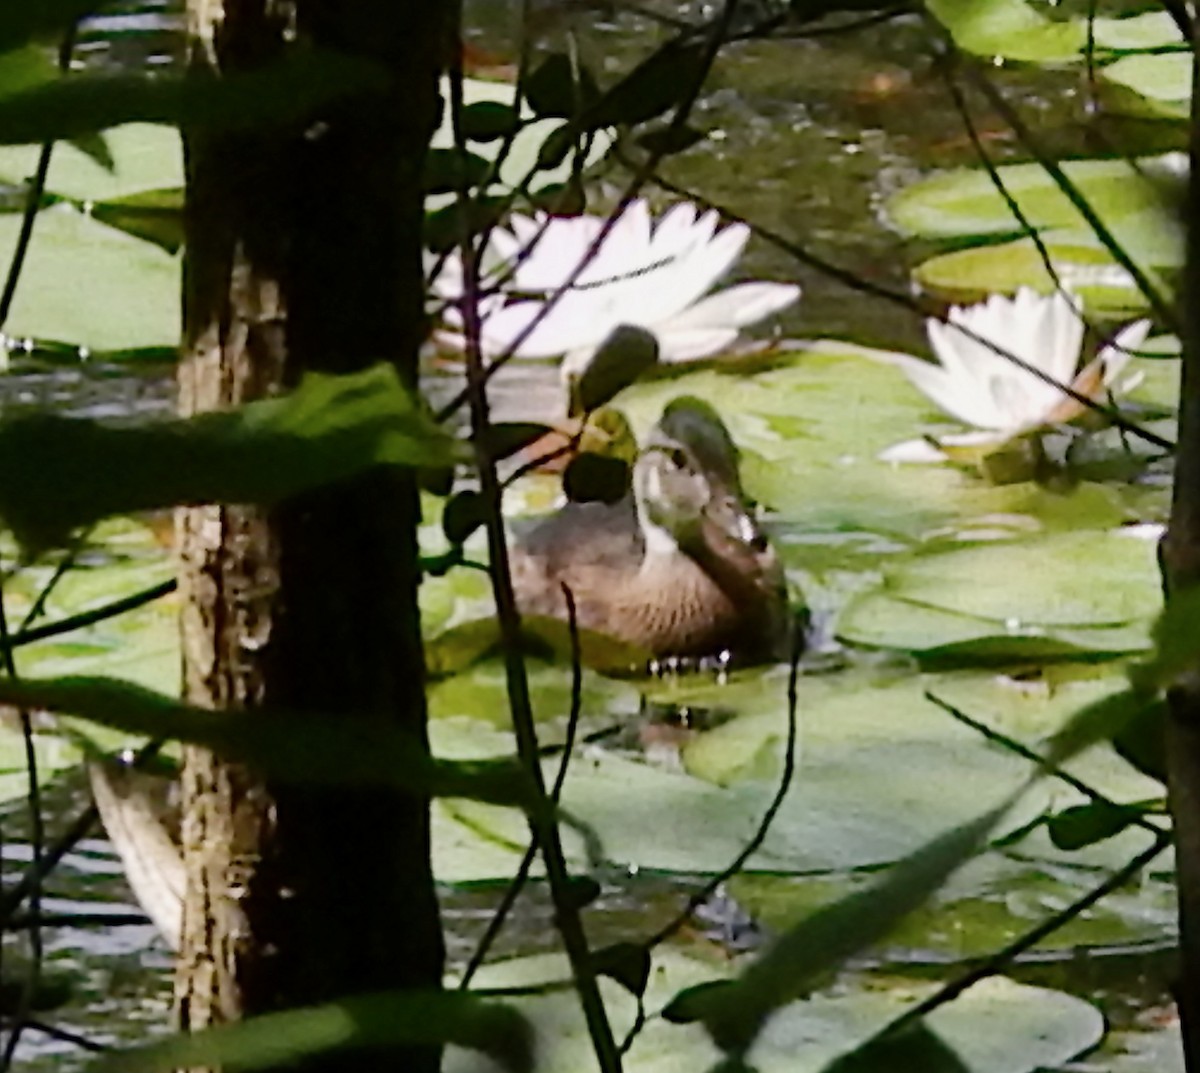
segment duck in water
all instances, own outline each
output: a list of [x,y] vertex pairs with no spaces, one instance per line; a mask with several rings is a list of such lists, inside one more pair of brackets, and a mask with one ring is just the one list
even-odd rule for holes
[[630,493],[614,504],[571,503],[518,535],[511,561],[518,606],[521,613],[567,618],[564,584],[572,592],[579,626],[636,645],[658,658],[731,658],[737,662],[760,662],[787,657],[791,622],[782,566],[755,520],[740,481],[737,449],[726,427],[711,406],[698,399],[683,396],[669,403],[634,464]]

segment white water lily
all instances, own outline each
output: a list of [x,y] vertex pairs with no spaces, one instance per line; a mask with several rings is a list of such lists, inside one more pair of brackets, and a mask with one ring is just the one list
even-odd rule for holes
[[[500,280],[499,291],[480,302],[482,352],[489,358],[512,351],[520,357],[564,356],[564,376],[578,374],[610,333],[621,324],[644,328],[657,337],[660,361],[668,363],[692,361],[711,356],[736,341],[741,329],[785,308],[800,296],[798,286],[766,282],[742,283],[704,297],[737,260],[750,234],[740,222],[719,229],[716,211],[699,214],[692,203],[676,204],[655,223],[645,200],[630,201],[577,278],[539,320],[550,295],[567,282],[601,232],[606,218],[590,215],[563,217],[513,215],[508,229],[494,228],[482,260],[485,272]],[[452,302],[462,294],[462,262],[451,254],[433,282],[433,293]],[[451,331],[439,335],[442,342],[461,347],[461,315],[451,307],[444,316]]]
[[[946,322],[930,319],[925,326],[937,363],[898,353],[887,359],[900,367],[911,382],[948,414],[977,431],[907,441],[888,448],[879,456],[886,461],[929,462],[946,460],[948,448],[973,448],[985,451],[1026,433],[1075,419],[1087,408],[1062,390],[1064,385],[1081,395],[1101,402],[1107,394],[1130,389],[1141,377],[1120,378],[1134,351],[1142,345],[1151,325],[1147,319],[1127,325],[1081,370],[1079,366],[1085,328],[1077,297],[1061,290],[1048,297],[1022,287],[1013,298],[995,294],[976,306],[950,308]],[[1020,366],[987,345],[983,339],[1044,374],[1047,380]]]

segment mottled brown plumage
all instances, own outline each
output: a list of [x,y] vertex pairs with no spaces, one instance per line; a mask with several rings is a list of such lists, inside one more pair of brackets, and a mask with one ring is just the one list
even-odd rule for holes
[[522,613],[567,617],[562,585],[568,585],[574,597],[579,625],[640,646],[656,656],[716,656],[725,651],[744,661],[777,658],[786,654],[789,621],[786,586],[781,565],[752,517],[739,481],[736,448],[719,417],[704,403],[688,397],[669,404],[635,465],[632,492],[617,504],[573,503],[535,524],[519,538],[512,555],[513,580]]

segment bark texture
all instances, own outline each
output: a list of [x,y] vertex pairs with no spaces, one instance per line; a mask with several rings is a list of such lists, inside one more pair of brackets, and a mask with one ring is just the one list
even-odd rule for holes
[[[1200,110],[1200,70],[1193,73],[1193,110],[1190,145],[1191,170],[1183,222],[1187,230],[1187,258],[1182,289],[1183,351],[1175,485],[1169,529],[1160,549],[1167,597],[1200,583],[1200,306],[1194,296],[1200,293]],[[1195,669],[1170,692],[1165,747],[1169,798],[1174,828],[1181,942],[1181,972],[1176,991],[1183,1033],[1186,1069],[1200,1071],[1200,669]],[[1193,47],[1200,40],[1193,25]]]
[[[291,48],[314,43],[376,60],[393,75],[390,91],[344,102],[297,128],[218,136],[185,135],[188,177],[184,352],[180,374],[181,409],[188,414],[232,405],[289,387],[306,371],[351,372],[386,358],[412,383],[423,329],[420,172],[437,113],[436,76],[443,45],[443,5],[370,0],[192,0],[189,9],[190,62],[199,77],[262,65]],[[254,1013],[383,988],[438,987],[444,957],[430,867],[427,801],[390,792],[267,785],[242,768],[192,748],[185,763],[183,840],[188,883],[176,993],[179,1024],[188,1030]],[[424,736],[423,664],[416,606],[416,490],[410,476],[381,472],[301,498],[271,512],[242,506],[181,509],[177,518],[187,699],[216,708],[286,707],[330,713],[330,733],[353,733],[357,720],[392,720]],[[322,1061],[320,1069],[373,1069],[372,1059],[361,1054]],[[405,1068],[436,1068],[436,1052],[401,1055]]]

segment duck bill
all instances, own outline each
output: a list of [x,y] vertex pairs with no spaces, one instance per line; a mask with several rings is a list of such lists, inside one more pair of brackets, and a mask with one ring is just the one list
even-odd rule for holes
[[762,529],[740,500],[732,496],[714,497],[703,512],[701,526],[702,541],[707,551],[716,557],[750,559],[761,554],[767,545]]

